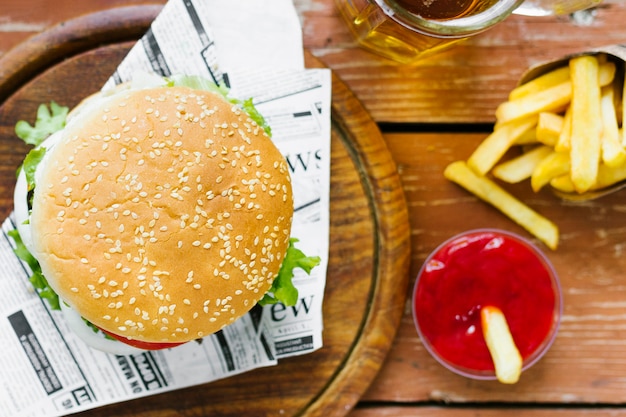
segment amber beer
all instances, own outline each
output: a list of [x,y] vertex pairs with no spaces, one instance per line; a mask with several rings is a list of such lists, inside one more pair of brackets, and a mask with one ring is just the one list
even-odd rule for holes
[[475,14],[491,7],[497,0],[397,0],[397,4],[413,14],[421,16],[426,19],[443,20],[455,19]]
[[485,30],[506,18],[523,0],[336,0],[337,5],[357,41],[365,48],[378,54],[402,63],[411,63],[450,47],[456,43]]

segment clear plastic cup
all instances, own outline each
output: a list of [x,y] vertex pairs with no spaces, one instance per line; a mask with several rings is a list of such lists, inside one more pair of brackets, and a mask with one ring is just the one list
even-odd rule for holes
[[478,229],[464,232],[444,242],[428,256],[418,275],[414,288],[412,302],[413,316],[417,331],[425,347],[432,356],[446,368],[462,376],[477,379],[496,379],[495,370],[485,343],[480,322],[480,307],[487,305],[494,305],[502,310],[508,322],[514,340],[523,358],[523,371],[535,364],[548,350],[556,337],[562,311],[562,294],[557,274],[549,260],[534,244],[518,235],[498,229]]

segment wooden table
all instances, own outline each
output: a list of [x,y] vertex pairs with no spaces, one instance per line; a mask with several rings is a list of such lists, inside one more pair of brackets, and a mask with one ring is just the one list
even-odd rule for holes
[[[465,158],[492,128],[495,107],[503,100],[528,66],[573,52],[610,44],[626,42],[626,2],[611,2],[595,10],[595,18],[590,25],[578,25],[566,18],[536,18],[513,16],[496,28],[431,59],[413,66],[398,65],[359,49],[339,17],[332,0],[294,0],[302,20],[305,46],[347,84],[379,125],[398,168],[409,210],[411,234],[411,284],[427,254],[452,234],[478,227],[497,227],[527,235],[520,227],[443,178],[442,169],[451,161]],[[622,193],[580,206],[563,203],[547,191],[534,195],[526,183],[509,188],[533,207],[557,222],[561,230],[561,246],[554,252],[542,246],[560,274],[564,295],[564,313],[558,337],[546,357],[523,375],[519,383],[510,387],[494,382],[476,382],[452,374],[436,363],[426,352],[415,332],[408,303],[394,343],[377,377],[349,415],[355,417],[384,416],[494,416],[510,410],[520,416],[563,415],[626,416],[626,259],[623,254],[626,241],[626,207]],[[57,23],[88,13],[118,6],[156,3],[142,0],[92,0],[87,2],[67,0],[3,0],[0,9],[0,56],[19,43]]]

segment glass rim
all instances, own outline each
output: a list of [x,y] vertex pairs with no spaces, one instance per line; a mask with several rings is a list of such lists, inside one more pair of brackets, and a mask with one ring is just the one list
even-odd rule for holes
[[506,19],[525,0],[500,0],[485,10],[476,14],[456,19],[442,20],[430,19],[424,18],[408,11],[394,0],[375,0],[375,2],[388,17],[410,30],[415,31],[437,37],[452,37],[461,38],[479,33]]
[[491,233],[504,235],[523,244],[537,256],[548,271],[554,292],[555,300],[552,323],[547,337],[531,355],[523,360],[522,372],[527,370],[539,361],[547,352],[555,341],[563,312],[563,295],[559,277],[553,265],[544,252],[528,239],[513,232],[496,228],[478,228],[460,232],[445,240],[429,253],[419,270],[413,288],[411,296],[411,307],[413,322],[419,337],[425,349],[436,361],[447,369],[457,374],[468,378],[480,380],[497,380],[494,370],[476,370],[464,367],[446,360],[433,348],[428,338],[422,333],[416,311],[415,304],[415,297],[421,276],[430,260],[444,247],[454,241],[466,236],[482,233]]

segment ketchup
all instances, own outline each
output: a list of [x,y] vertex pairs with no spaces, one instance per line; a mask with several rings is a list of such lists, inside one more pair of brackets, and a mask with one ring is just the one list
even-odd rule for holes
[[494,366],[483,336],[480,315],[480,307],[490,305],[500,308],[505,315],[514,340],[525,362],[541,348],[547,349],[556,330],[556,321],[560,312],[560,292],[553,271],[544,256],[527,242],[508,233],[491,230],[479,230],[466,233],[445,243],[428,258],[421,271],[416,283],[413,301],[414,316],[418,330],[431,352],[445,363],[471,371],[493,371]]

